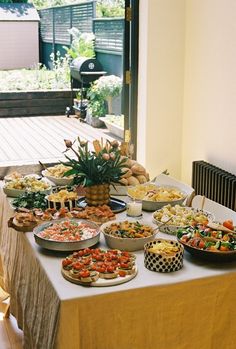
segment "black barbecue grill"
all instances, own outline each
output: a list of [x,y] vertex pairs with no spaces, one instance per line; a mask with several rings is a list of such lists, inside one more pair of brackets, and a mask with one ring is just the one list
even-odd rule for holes
[[71,82],[71,100],[73,106],[73,88],[80,88],[80,107],[74,107],[76,106],[66,108],[66,114],[68,118],[74,109],[80,112],[80,118],[85,119],[86,115],[87,103],[83,102],[85,93],[86,95],[86,90],[90,85],[90,84],[96,80],[107,73],[103,69],[101,63],[97,59],[93,58],[89,58],[80,57],[82,58],[77,58],[73,60],[70,66]]

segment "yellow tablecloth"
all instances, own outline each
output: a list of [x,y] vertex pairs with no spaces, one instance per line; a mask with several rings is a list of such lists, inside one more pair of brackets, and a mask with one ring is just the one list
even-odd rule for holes
[[[183,269],[177,272],[166,274],[152,272],[146,269],[143,264],[143,252],[137,252],[138,275],[128,283],[110,287],[95,288],[84,287],[67,282],[61,275],[60,271],[61,261],[65,254],[52,252],[41,249],[35,244],[32,233],[20,233],[7,227],[7,220],[12,212],[7,199],[1,192],[0,197],[1,206],[4,210],[1,234],[1,251],[7,290],[11,293],[11,310],[16,317],[20,326],[24,331],[24,347],[28,349],[153,349],[200,349],[230,349],[236,347],[236,310],[234,306],[236,283],[236,263],[216,264],[211,264],[193,260],[189,253],[185,254],[184,265]],[[151,220],[150,214],[144,214],[145,219]],[[162,237],[171,238],[163,233]]]

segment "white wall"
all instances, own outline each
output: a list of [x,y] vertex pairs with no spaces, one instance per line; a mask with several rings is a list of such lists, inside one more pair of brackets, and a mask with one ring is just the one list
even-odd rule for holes
[[29,68],[38,63],[39,61],[39,49],[38,26],[38,22],[0,22],[0,69],[8,69]]
[[150,172],[152,178],[167,168],[171,175],[178,178],[181,173],[182,119],[184,67],[184,32],[185,22],[184,18],[185,14],[184,0],[140,0],[140,36],[139,59],[139,92],[138,115],[138,140],[137,157],[140,162],[143,163]]
[[167,168],[173,177],[179,178],[186,182],[191,183],[192,160],[204,160],[233,173],[236,174],[236,29],[236,0],[140,0],[140,57],[139,80],[138,137],[138,160],[144,164],[150,171],[152,176]]
[[236,52],[236,0],[186,0],[186,47],[185,70],[184,99],[183,139],[182,160],[182,179],[190,183],[191,173],[191,164],[193,160],[205,160],[217,166],[236,174]]

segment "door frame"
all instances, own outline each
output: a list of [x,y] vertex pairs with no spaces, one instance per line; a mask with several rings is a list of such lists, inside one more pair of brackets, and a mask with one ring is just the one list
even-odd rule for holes
[[124,118],[125,140],[129,140],[129,133],[130,135],[130,141],[134,146],[134,152],[133,157],[136,158],[137,150],[137,115],[138,93],[138,58],[139,36],[139,0],[125,0],[125,15],[124,38],[124,46],[123,73],[123,94],[122,98],[123,104],[122,111],[123,109]]

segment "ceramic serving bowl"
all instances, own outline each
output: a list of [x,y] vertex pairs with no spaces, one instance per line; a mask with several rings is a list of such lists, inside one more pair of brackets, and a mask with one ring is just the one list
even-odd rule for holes
[[154,229],[156,228],[148,222],[140,221],[137,223],[143,226],[143,225],[149,227],[151,231],[151,235],[149,236],[136,238],[126,237],[119,237],[119,233],[118,229],[112,233],[108,233],[109,229],[110,229],[111,225],[118,224],[120,224],[124,222],[133,223],[137,221],[133,220],[129,220],[123,221],[125,220],[118,221],[120,220],[114,220],[116,221],[111,221],[103,224],[100,229],[100,231],[104,234],[105,240],[108,246],[113,249],[117,249],[121,250],[130,251],[130,252],[135,251],[142,250],[147,242],[153,240],[157,232],[158,231]]
[[73,184],[73,178],[63,177],[57,177],[50,175],[50,172],[46,170],[43,170],[42,173],[42,175],[53,183],[58,186],[68,186]]
[[27,192],[34,192],[39,191],[41,193],[46,195],[51,193],[51,186],[48,186],[48,188],[43,190],[39,190],[21,189],[7,188],[5,185],[3,188],[4,193],[9,197],[18,197]]
[[[127,190],[128,195],[133,199],[138,199],[142,200],[142,209],[146,211],[155,211],[169,204],[172,206],[179,204],[179,205],[183,204],[187,196],[182,190],[176,187],[170,186],[164,185],[166,186],[159,186],[152,183],[147,183],[133,187]],[[169,195],[165,195],[165,188],[168,193],[175,192],[181,195],[181,197],[175,199],[174,196]],[[156,192],[160,194],[151,195]],[[169,197],[168,200],[164,198]]]
[[199,223],[203,223],[210,222],[214,221],[215,217],[212,213],[199,209],[184,206],[176,205],[172,207],[169,204],[156,211],[152,214],[153,221],[158,227],[161,232],[173,235],[176,235],[179,229],[184,228],[190,225],[194,222]]
[[[236,261],[235,237],[230,232],[229,237],[231,238],[227,238],[227,233],[225,233],[223,238],[218,239],[216,238],[208,237],[200,238],[198,231],[195,236],[195,231],[196,227],[190,227],[185,230],[184,228],[177,232],[177,238],[179,242],[183,245],[185,250],[191,254],[194,258],[201,259],[205,261],[222,263],[223,262]],[[225,247],[224,246],[225,243],[230,245],[235,248],[231,250],[221,250],[221,246]],[[202,247],[202,241],[206,245]]]

